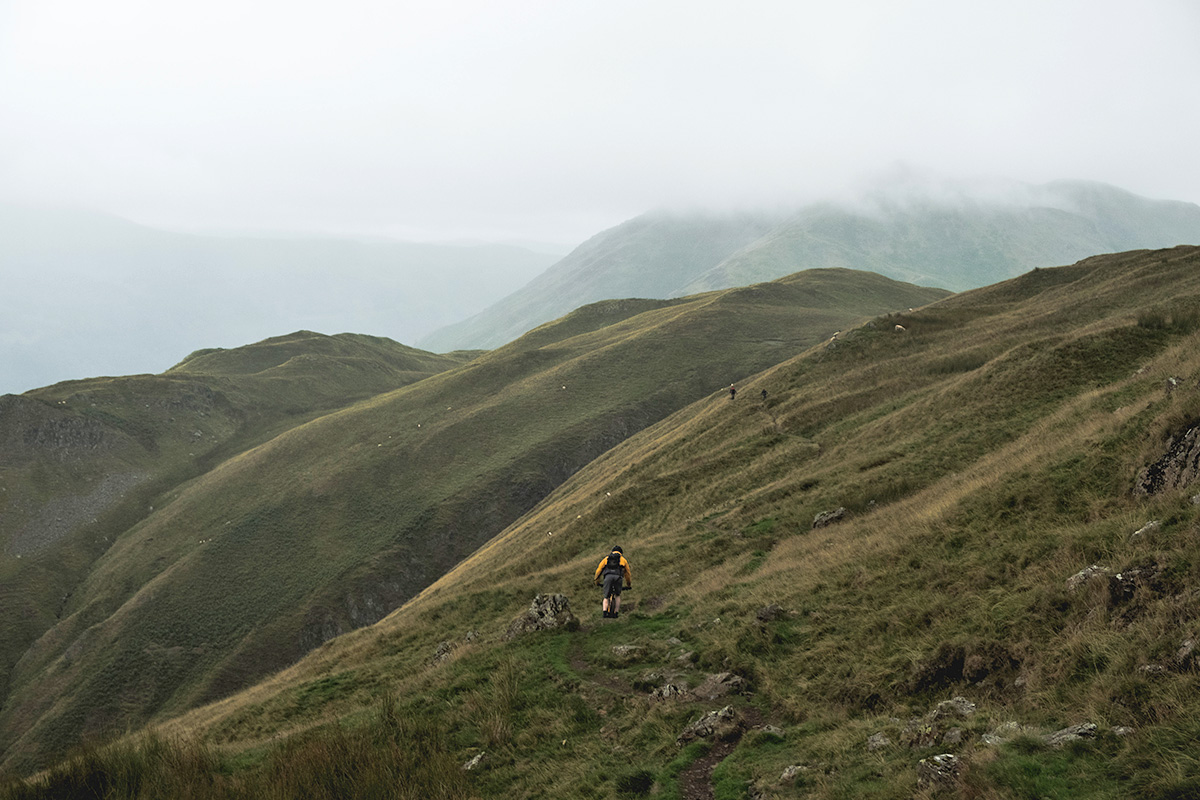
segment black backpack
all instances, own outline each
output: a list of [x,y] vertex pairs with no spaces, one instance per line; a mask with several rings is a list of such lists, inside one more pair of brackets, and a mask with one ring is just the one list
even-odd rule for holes
[[621,555],[615,551],[609,554],[604,570],[604,574],[616,573],[619,574],[624,572],[621,566]]

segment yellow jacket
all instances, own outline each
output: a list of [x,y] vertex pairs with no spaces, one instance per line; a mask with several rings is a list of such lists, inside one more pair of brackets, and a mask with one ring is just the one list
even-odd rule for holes
[[[628,562],[623,555],[620,558],[620,564],[623,570],[623,575],[626,585],[631,587],[631,574]],[[594,581],[599,582],[603,571],[607,563],[607,556],[601,560],[595,572]]]

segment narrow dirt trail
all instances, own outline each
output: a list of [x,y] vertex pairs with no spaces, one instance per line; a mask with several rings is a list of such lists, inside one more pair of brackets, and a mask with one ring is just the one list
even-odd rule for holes
[[716,742],[707,754],[690,764],[679,776],[680,800],[713,800],[715,793],[712,776],[715,769],[737,747],[737,741]]
[[[736,749],[741,737],[740,732],[736,738],[716,741],[705,755],[690,764],[679,776],[680,800],[713,800],[715,793],[712,778],[715,768]],[[581,640],[576,638],[571,643],[568,653],[568,664],[580,678],[594,685],[624,696],[642,696],[631,685],[588,662],[584,654]],[[762,716],[755,708],[741,709],[748,729],[762,726]],[[585,634],[594,626],[581,626],[578,633]]]

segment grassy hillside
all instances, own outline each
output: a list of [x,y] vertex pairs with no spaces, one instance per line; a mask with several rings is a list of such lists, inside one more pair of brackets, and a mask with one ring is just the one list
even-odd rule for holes
[[[728,384],[790,357],[837,330],[887,310],[924,304],[947,294],[864,273],[819,270],[768,284],[672,301],[609,300],[576,311],[466,365],[289,428],[259,446],[232,454],[186,484],[174,485],[152,498],[152,511],[120,534],[63,605],[57,623],[20,657],[0,720],[8,763],[24,767],[71,746],[85,735],[220,697],[289,663],[333,636],[376,621],[442,575],[602,452],[699,397],[720,395]],[[282,340],[238,353],[196,353],[176,369],[236,375],[249,368],[268,378],[285,375],[293,342]]]
[[873,271],[899,280],[960,291],[1004,280],[1034,268],[1056,266],[1099,253],[1200,243],[1200,208],[1191,203],[1149,200],[1109,185],[1065,180],[1041,186],[1018,184],[995,187],[901,185],[881,187],[855,203],[818,203],[790,212],[720,216],[649,214],[597,235],[535,280],[471,318],[439,330],[419,342],[433,351],[461,347],[494,347],[581,303],[612,296],[674,297],[771,280],[807,268],[848,268]]
[[[1178,479],[1147,482],[1145,469],[1172,453],[1185,465],[1198,456],[1187,435],[1200,420],[1200,248],[1095,257],[1070,267],[1040,270],[908,313],[887,314],[755,375],[736,402],[713,396],[689,405],[592,461],[531,511],[386,620],[327,643],[299,664],[240,694],[158,727],[157,737],[82,756],[49,776],[46,793],[107,773],[119,796],[141,796],[130,780],[217,797],[285,796],[299,785],[311,797],[364,796],[396,782],[431,797],[694,797],[697,786],[719,797],[911,798],[935,796],[938,786],[919,782],[920,761],[951,753],[948,795],[981,798],[1183,798],[1200,792],[1195,638],[1200,611],[1200,521],[1195,470],[1151,470]],[[619,621],[602,621],[588,579],[612,543],[624,544],[635,580]],[[503,636],[535,592],[565,592],[581,621],[580,628]],[[687,724],[728,704],[745,724],[723,741],[677,742]],[[418,741],[426,750],[420,769],[396,757]],[[1085,723],[1075,739],[1056,744],[1045,735]],[[815,515],[841,508],[841,521],[814,529]],[[687,694],[655,700],[669,683]],[[46,796],[31,788],[10,796]]]
[[122,535],[162,505],[161,497],[200,477],[220,463],[293,427],[347,404],[410,383],[462,363],[469,354],[438,356],[380,338],[300,332],[240,348],[196,354],[166,374],[71,381],[0,400],[0,698],[9,703],[14,671],[36,641],[70,615],[82,582],[96,563]]

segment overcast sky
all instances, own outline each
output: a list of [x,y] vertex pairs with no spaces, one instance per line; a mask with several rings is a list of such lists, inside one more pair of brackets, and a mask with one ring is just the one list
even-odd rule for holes
[[0,0],[0,200],[85,205],[155,225],[192,229],[259,229],[382,234],[406,239],[525,238],[572,243],[653,207],[798,202],[843,189],[863,176],[902,162],[950,176],[994,175],[1032,182],[1077,177],[1113,183],[1145,196],[1200,202],[1200,4],[1191,0],[1088,0],[880,2],[579,0],[545,2],[226,0]]

